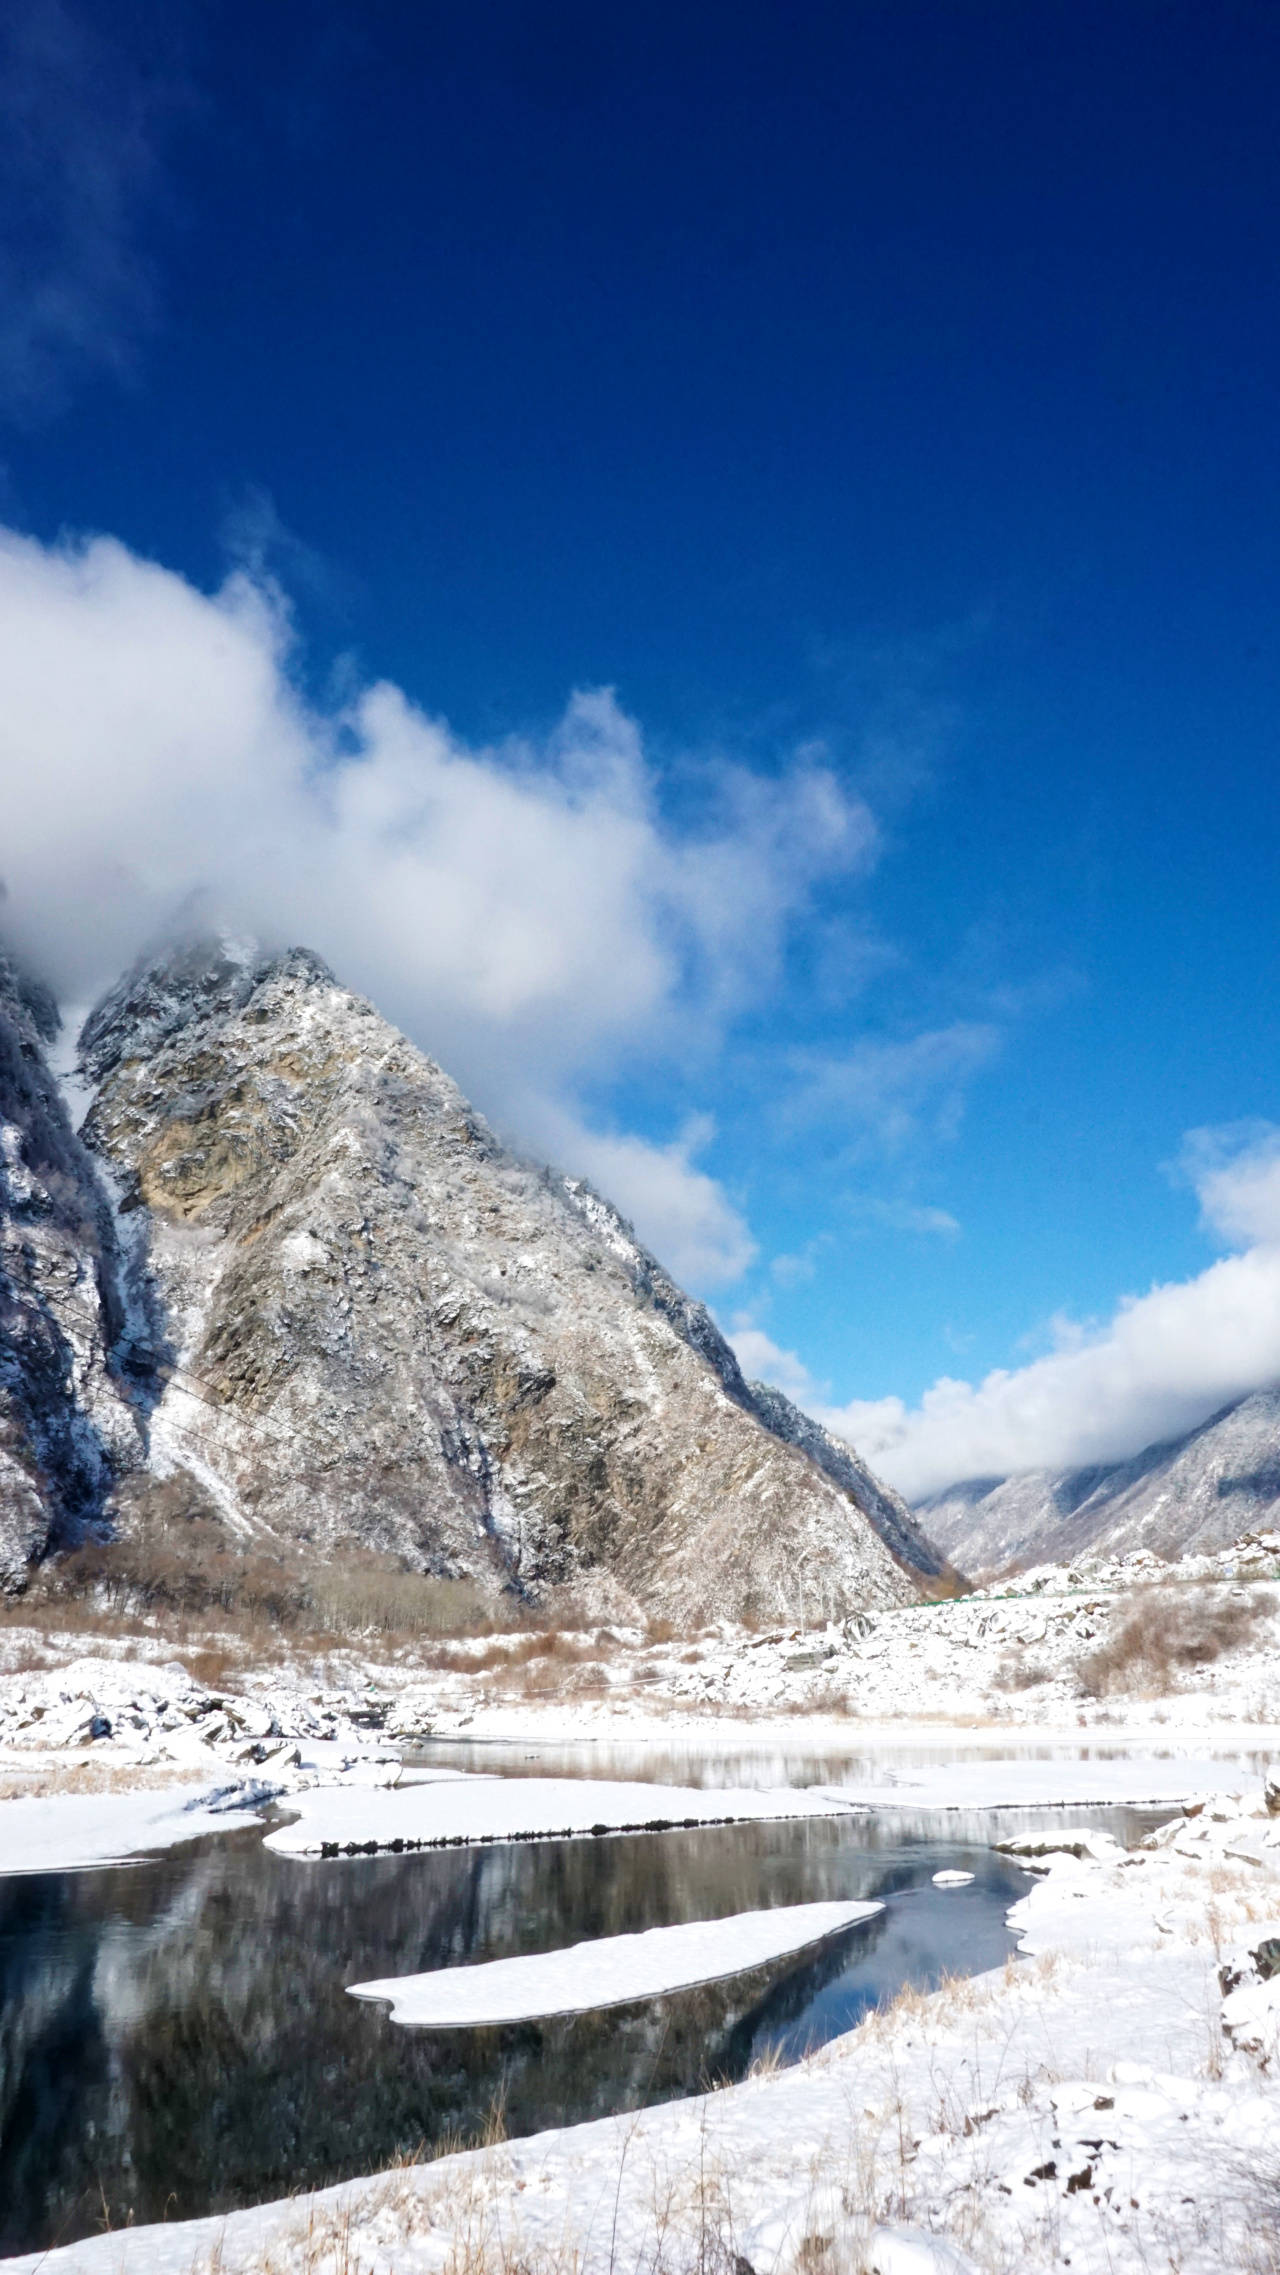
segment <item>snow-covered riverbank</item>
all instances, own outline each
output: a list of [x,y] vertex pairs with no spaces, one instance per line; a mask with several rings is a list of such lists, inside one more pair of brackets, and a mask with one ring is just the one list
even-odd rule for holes
[[951,1730],[1001,1745],[1015,1732],[1160,1745],[1205,1741],[1263,1754],[1280,1740],[1280,1537],[1270,1535],[1170,1567],[1147,1555],[1028,1573],[1007,1589],[878,1613],[817,1630],[756,1633],[726,1626],[668,1641],[613,1627],[573,1636],[511,1633],[388,1653],[285,1651],[216,1685],[191,1679],[161,1634],[121,1635],[86,1657],[80,1638],[7,1630],[7,1652],[44,1660],[33,1672],[0,1673],[0,1779],[11,1791],[65,1781],[78,1769],[247,1769],[288,1782],[302,1758],[339,1765],[449,1737],[584,1747],[593,1741],[742,1746],[784,1733],[841,1749],[884,1730],[925,1740]]
[[[904,2275],[970,2268],[994,2275],[1280,2272],[1280,1792],[1260,1789],[1261,1764],[1280,1753],[1280,1600],[1272,1542],[1258,1542],[1194,1570],[1136,1562],[1025,1575],[1017,1590],[897,1611],[806,1634],[718,1629],[673,1643],[614,1628],[540,1650],[520,1635],[441,1645],[423,1657],[292,1659],[212,1687],[142,1636],[87,1658],[42,1636],[46,1666],[0,1677],[0,1847],[7,1870],[100,1863],[248,1822],[273,1800],[297,1816],[270,1839],[299,1858],[333,1847],[581,1834],[685,1821],[881,1811],[900,1823],[946,1815],[972,1838],[1021,1843],[1030,1892],[1013,1913],[1023,1955],[1002,1971],[899,2000],[803,2064],[709,2096],[386,2175],[221,2219],[104,2237],[43,2256],[48,2274],[245,2275],[608,2275]],[[1186,1813],[1130,1856],[1094,1832],[1043,1858],[1035,1811],[1154,1802]],[[516,1776],[474,1774],[506,1766],[499,1741],[520,1742]],[[459,1740],[453,1768],[438,1741]]]
[[1013,1914],[1023,1954],[1000,1972],[899,2001],[799,2066],[702,2098],[440,2161],[229,2217],[101,2237],[10,2266],[53,2275],[173,2275],[213,2268],[293,2275],[374,2271],[618,2271],[752,2268],[756,2274],[976,2268],[984,2275],[1037,2275],[1037,2271],[1265,2275],[1277,2267],[1280,1999],[1280,1820],[1257,1791],[1179,1817],[1131,1855],[1096,1835],[1070,1844],[1082,1853],[1026,1857],[1037,1876]]

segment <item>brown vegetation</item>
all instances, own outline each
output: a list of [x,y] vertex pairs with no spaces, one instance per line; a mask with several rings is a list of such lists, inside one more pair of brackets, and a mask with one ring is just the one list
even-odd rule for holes
[[1052,1672],[1040,1662],[1026,1656],[1021,1650],[1011,1650],[1006,1653],[998,1665],[992,1679],[995,1687],[1007,1691],[1020,1691],[1030,1689],[1052,1679]]
[[437,1645],[443,1638],[525,1629],[531,1617],[518,1600],[489,1593],[469,1579],[418,1573],[368,1551],[349,1551],[326,1560],[299,1548],[249,1544],[233,1536],[184,1478],[158,1485],[148,1480],[120,1503],[118,1538],[92,1542],[37,1567],[25,1592],[0,1601],[0,1634],[5,1627],[44,1634],[117,1637],[129,1622],[154,1629],[182,1653],[199,1679],[221,1680],[228,1662],[278,1646],[282,1636],[301,1646],[373,1640],[387,1647]]
[[969,1594],[975,1584],[967,1575],[958,1572],[949,1562],[945,1562],[937,1575],[912,1572],[911,1576],[918,1585],[922,1600],[928,1603],[939,1603],[957,1600]]
[[1137,1590],[1104,1644],[1079,1661],[1077,1672],[1081,1690],[1087,1697],[1100,1697],[1112,1691],[1168,1690],[1180,1675],[1213,1662],[1251,1642],[1259,1623],[1275,1614],[1271,1596],[1222,1590],[1200,1583],[1177,1585],[1166,1583]]

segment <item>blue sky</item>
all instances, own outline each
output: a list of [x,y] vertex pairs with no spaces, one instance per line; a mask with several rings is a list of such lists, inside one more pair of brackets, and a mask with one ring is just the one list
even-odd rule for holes
[[[21,0],[11,13],[0,93],[0,514],[13,533],[12,595],[43,593],[38,653],[22,727],[8,727],[9,810],[38,775],[59,791],[0,855],[18,935],[55,960],[59,927],[77,934],[62,983],[83,990],[132,927],[206,883],[256,921],[275,873],[265,851],[237,873],[236,843],[306,835],[277,783],[262,720],[292,700],[309,783],[356,752],[425,866],[404,876],[403,923],[374,945],[359,893],[381,896],[358,796],[342,807],[349,917],[318,942],[459,1073],[503,1125],[612,1188],[721,1315],[824,1412],[847,1409],[891,1472],[908,1410],[937,1379],[1023,1369],[1106,1335],[1118,1302],[1268,1243],[1205,1199],[1205,1145],[1249,1184],[1277,1119],[1280,17],[1267,6],[413,7],[279,0],[270,9]],[[104,704],[59,731],[100,786],[118,776],[149,818],[162,780],[174,830],[145,856],[128,816],[89,800],[115,912],[77,930],[58,896],[57,832],[82,827],[75,777],[53,765],[49,688],[83,682],[90,606],[125,611],[138,682],[96,746]],[[275,677],[210,731],[207,779],[174,727],[201,668],[169,671],[231,569],[265,593],[254,639]],[[1271,1315],[1243,1315],[1243,1359],[1203,1323],[1163,1391],[1118,1401],[1112,1449],[1280,1368]],[[446,783],[450,878],[467,878],[493,946],[482,987],[442,922],[440,861],[403,769]],[[384,680],[453,740],[390,758],[390,713],[352,725],[360,691]],[[1097,1450],[1075,1407],[1042,1435],[1045,1457]],[[281,904],[324,932],[333,892],[296,877]],[[124,550],[88,582],[75,533],[106,533]],[[612,708],[559,726],[575,690],[614,689]],[[485,829],[510,832],[493,886]]]

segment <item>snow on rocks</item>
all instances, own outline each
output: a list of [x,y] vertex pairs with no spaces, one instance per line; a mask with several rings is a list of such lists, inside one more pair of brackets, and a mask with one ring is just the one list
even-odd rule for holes
[[[865,1611],[818,1628],[780,1627],[754,1635],[727,1623],[663,1644],[615,1630],[605,1650],[584,1649],[584,1667],[560,1671],[554,1693],[572,1713],[576,1731],[684,1715],[704,1726],[709,1713],[739,1720],[802,1713],[864,1722],[938,1719],[953,1723],[1074,1726],[1114,1726],[1122,1710],[1125,1727],[1187,1729],[1218,1724],[1280,1727],[1280,1559],[1260,1537],[1221,1555],[1168,1564],[1148,1555],[1077,1567],[1047,1567],[955,1600]],[[461,1645],[451,1648],[433,1683],[430,1716],[435,1731],[530,1729],[548,1710],[529,1697],[514,1657],[510,1674],[492,1650],[484,1666],[472,1665]],[[1173,1665],[1107,1666],[1105,1656],[1139,1605],[1150,1605],[1155,1632],[1162,1624],[1161,1590],[1173,1615],[1203,1606],[1206,1580],[1218,1609],[1235,1602],[1246,1617],[1225,1616],[1201,1657],[1182,1649]]]
[[1280,1531],[1248,1531],[1230,1545],[1217,1551],[1188,1555],[1172,1560],[1144,1548],[1119,1556],[1108,1556],[1104,1549],[1087,1554],[1066,1565],[1050,1563],[1029,1568],[1011,1578],[996,1581],[974,1592],[974,1601],[1092,1589],[1123,1590],[1170,1580],[1216,1583],[1280,1579]]
[[321,1748],[317,1763],[369,1755],[388,1702],[355,1692],[305,1693],[285,1679],[274,1681],[268,1698],[245,1696],[200,1685],[180,1663],[142,1664],[134,1660],[84,1657],[50,1670],[0,1678],[0,1757],[42,1756],[92,1747],[95,1758],[143,1767],[170,1762],[197,1769],[243,1765],[280,1771],[303,1766],[303,1752]]
[[827,1902],[780,1907],[600,1939],[550,1951],[347,1986],[352,1997],[390,2003],[393,2022],[432,2028],[471,2027],[586,2011],[644,2000],[744,1972],[814,1946],[883,1911],[879,1902]]
[[1269,2067],[1280,2053],[1280,1920],[1252,1929],[1247,1942],[1227,1956],[1218,1969],[1219,1983],[1223,1992],[1222,2019],[1224,2030],[1234,2045]]

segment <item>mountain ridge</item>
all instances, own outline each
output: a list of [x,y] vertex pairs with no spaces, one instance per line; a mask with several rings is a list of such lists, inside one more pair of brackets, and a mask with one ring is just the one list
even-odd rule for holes
[[1070,1469],[1021,1472],[1006,1477],[963,1480],[915,1503],[915,1513],[939,1546],[968,1571],[993,1570],[1012,1563],[1070,1560],[1094,1545],[1122,1554],[1143,1547],[1168,1557],[1225,1548],[1244,1531],[1275,1525],[1280,1518],[1280,1383],[1243,1395],[1180,1436],[1155,1442],[1122,1461]]
[[939,1561],[898,1499],[777,1395],[748,1384],[706,1307],[684,1294],[615,1208],[585,1184],[513,1156],[445,1074],[303,948],[273,952],[203,938],[140,962],[95,1005],[80,1034],[80,1068],[91,1098],[76,1149],[99,1166],[114,1367],[142,1456],[122,1446],[112,1472],[191,1478],[226,1529],[244,1541],[293,1542],[323,1556],[351,1545],[532,1598],[571,1583],[606,1609],[642,1606],[677,1618],[815,1616],[911,1598]]

